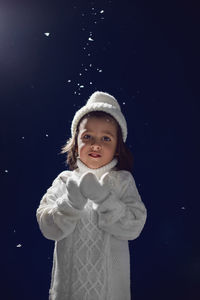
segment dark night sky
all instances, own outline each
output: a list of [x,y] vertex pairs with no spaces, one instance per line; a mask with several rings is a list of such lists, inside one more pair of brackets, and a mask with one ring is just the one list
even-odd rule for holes
[[3,276],[1,292],[5,300],[44,300],[48,298],[52,262],[53,242],[46,239],[40,233],[35,215],[40,199],[57,175],[66,168],[64,163],[65,157],[59,153],[62,146],[70,135],[70,124],[76,110],[81,107],[96,89],[112,93],[118,100],[127,119],[129,132],[127,143],[132,150],[135,160],[133,174],[139,191],[148,211],[148,219],[142,234],[136,241],[130,241],[132,286],[132,295],[134,300],[152,299],[157,300],[193,300],[200,299],[200,249],[198,225],[199,199],[197,170],[199,138],[198,125],[199,112],[198,108],[199,96],[199,34],[200,26],[198,5],[193,1],[127,1],[110,0],[92,1],[64,1],[0,1],[0,104],[1,156],[0,175],[2,185],[1,214],[2,229],[1,244],[1,272]]

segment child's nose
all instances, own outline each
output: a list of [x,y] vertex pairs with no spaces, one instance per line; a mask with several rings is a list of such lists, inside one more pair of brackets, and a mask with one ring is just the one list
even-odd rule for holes
[[91,145],[91,149],[94,151],[99,151],[101,149],[101,145],[96,142]]

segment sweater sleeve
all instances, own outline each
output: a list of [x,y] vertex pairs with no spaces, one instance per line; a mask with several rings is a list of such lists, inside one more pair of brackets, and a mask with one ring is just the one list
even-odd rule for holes
[[109,233],[113,235],[117,238],[123,240],[132,240],[137,238],[140,234],[143,228],[146,221],[147,216],[147,212],[145,207],[138,192],[134,179],[130,172],[126,171],[116,171],[119,172],[118,178],[115,182],[116,187],[112,189],[110,194],[106,200],[101,204],[97,207],[97,212],[99,216],[99,227]]
[[48,189],[46,193],[42,198],[39,206],[36,212],[36,216],[40,229],[44,236],[48,239],[57,241],[62,239],[72,233],[76,225],[77,221],[81,217],[82,210],[72,206],[72,204],[69,200],[67,196],[66,181],[66,175],[64,181],[62,176],[63,172],[53,181],[52,186]]

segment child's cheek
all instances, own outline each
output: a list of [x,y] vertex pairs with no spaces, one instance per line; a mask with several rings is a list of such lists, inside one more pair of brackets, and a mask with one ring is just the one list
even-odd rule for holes
[[84,151],[85,146],[86,148],[86,143],[85,143],[81,141],[80,141],[78,149],[79,154],[83,151]]

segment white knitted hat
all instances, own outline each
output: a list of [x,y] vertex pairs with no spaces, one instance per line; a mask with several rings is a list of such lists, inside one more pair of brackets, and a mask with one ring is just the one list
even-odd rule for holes
[[114,117],[115,120],[117,121],[121,128],[122,132],[123,141],[125,142],[127,137],[127,124],[125,119],[121,111],[121,109],[117,101],[114,97],[107,93],[99,91],[95,91],[90,97],[85,106],[78,110],[75,115],[72,121],[71,129],[71,133],[73,137],[74,136],[76,132],[76,130],[78,123],[83,116],[90,112],[95,111],[102,111],[107,113]]

